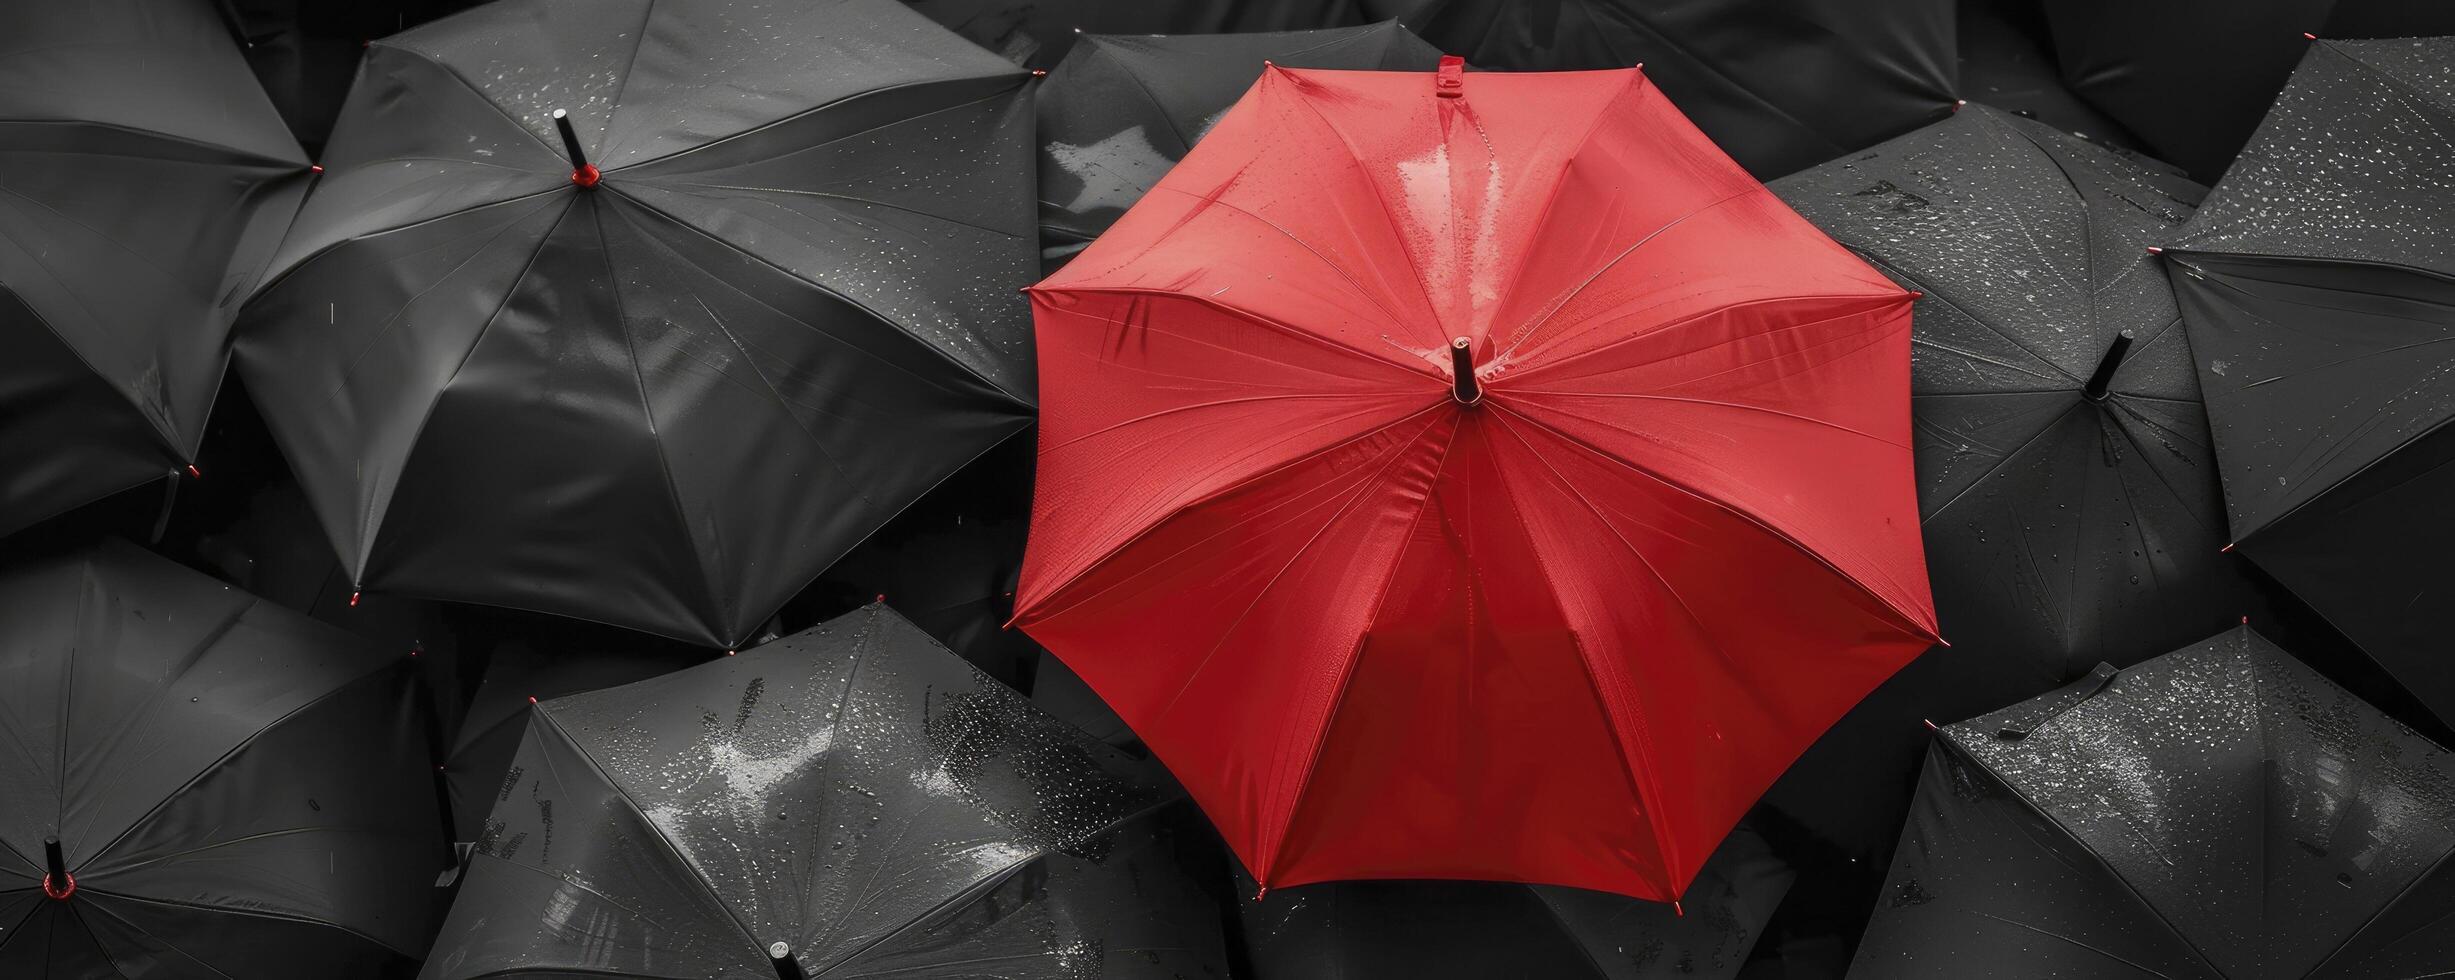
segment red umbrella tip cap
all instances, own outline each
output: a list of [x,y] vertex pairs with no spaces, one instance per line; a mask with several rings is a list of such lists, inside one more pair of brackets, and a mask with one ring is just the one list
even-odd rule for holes
[[570,181],[575,185],[582,188],[593,188],[599,184],[602,176],[599,168],[592,164],[584,164],[570,174]]
[[2302,35],[2306,40],[2314,41],[2319,39],[2316,34],[2308,32],[2303,32]]
[[1436,94],[1442,98],[1458,98],[1463,96],[1463,70],[1465,62],[1462,56],[1454,55],[1443,55],[1439,61],[1436,76]]
[[358,606],[361,598],[361,593],[357,591],[353,591],[348,600],[348,606],[354,608]]
[[322,174],[325,168],[319,164],[311,164],[309,170],[311,174]]

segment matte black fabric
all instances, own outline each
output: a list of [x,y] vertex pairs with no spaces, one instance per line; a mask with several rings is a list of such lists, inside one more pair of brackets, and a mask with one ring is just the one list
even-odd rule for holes
[[1961,97],[2037,121],[2102,144],[2137,150],[2140,142],[2119,123],[2078,96],[2064,82],[2046,37],[2042,9],[2020,0],[1970,0],[1957,8],[1958,61]]
[[247,40],[246,57],[262,86],[297,139],[311,154],[319,152],[339,114],[366,43],[477,4],[474,0],[217,0],[230,5]]
[[[240,367],[357,587],[556,613],[723,647],[739,644],[817,573],[954,469],[1027,424],[1032,402],[1027,313],[1016,290],[1034,277],[1027,76],[888,0],[772,4],[753,0],[509,0],[457,15],[376,43],[335,132],[324,174],[276,263],[287,271],[251,304],[239,345]],[[602,184],[578,186],[549,116],[567,109]]]
[[1673,103],[1738,162],[1764,180],[1786,174],[1934,121],[1949,111],[1957,96],[1954,0],[1473,0],[1362,0],[1371,17],[1396,19],[1445,52],[1463,55],[1471,68],[1532,71],[1622,68],[1640,64]]
[[2326,39],[2420,37],[2455,33],[2455,4],[2409,0],[2165,0],[2145,4],[2123,0],[2053,0],[2044,4],[2058,62],[2072,88],[2124,124],[2153,152],[2206,181],[2224,173],[2309,45],[2305,32]]
[[483,676],[452,739],[444,767],[454,837],[473,841],[494,808],[508,799],[517,782],[506,779],[522,741],[532,706],[538,702],[638,682],[688,667],[697,661],[672,656],[669,651],[596,647],[585,649],[539,649],[523,644],[507,644],[491,651]]
[[1063,62],[1081,37],[1101,35],[1168,35],[1278,32],[1352,26],[1367,23],[1359,0],[904,0],[909,6],[967,38],[1020,64],[1044,70]]
[[1995,977],[2338,978],[2430,975],[2455,968],[2447,895],[2455,872],[2455,758],[2324,679],[2245,626],[2120,673],[2105,689],[2016,740],[1996,735],[2014,711],[1946,728],[1931,751],[1917,806],[1853,974],[1873,977]]
[[[0,576],[0,809],[0,976],[356,978],[400,971],[424,953],[434,877],[446,864],[422,732],[402,655],[371,650],[347,634],[275,607],[123,543],[111,542],[83,552],[14,563]],[[76,890],[63,900],[43,897],[45,836],[60,838]]]
[[1240,903],[1252,980],[1334,980],[1372,977],[1474,980],[1498,977],[1615,980],[1658,978],[1729,978],[1737,975],[1795,876],[1753,832],[1743,827],[1729,836],[1706,863],[1678,907],[1581,889],[1511,883],[1454,881],[1361,881],[1322,883],[1275,890],[1256,901],[1249,877],[1238,876],[1247,899]]
[[2372,655],[2441,718],[2455,723],[2455,662],[2426,616],[2455,600],[2455,569],[2443,560],[2455,542],[2446,502],[2455,496],[2455,295],[2455,38],[2423,41],[2322,42],[2314,45],[2250,146],[2164,255],[2185,316],[2223,470],[2232,537],[2236,546]]
[[1158,181],[1258,78],[1266,62],[1289,68],[1429,71],[1436,67],[1441,53],[1392,20],[1366,26],[1310,31],[1254,34],[1084,37],[1049,76],[1037,95],[1040,153],[1040,225],[1045,261],[1068,258],[1104,231]]
[[307,165],[207,0],[96,0],[92,2],[0,4],[0,352],[0,535],[131,486],[183,470],[193,462],[223,373],[231,321],[268,262],[304,191]]
[[[1919,720],[1956,721],[2048,691],[2105,662],[2132,664],[2259,611],[2245,559],[2221,552],[2229,540],[2208,427],[2173,293],[2145,246],[2170,236],[2205,192],[2194,183],[2031,121],[1973,103],[1949,120],[1770,185],[1803,215],[1921,297],[1915,309],[1912,379],[1922,530],[1942,634],[1953,647],[1931,651],[1847,716],[1771,795],[1776,806],[1857,856],[1878,855],[1894,839],[1928,738]],[[2101,401],[2083,390],[2120,334],[2134,335]]]
[[965,664],[880,604],[793,636],[651,681],[540,703],[513,766],[509,795],[493,814],[425,975],[474,978],[503,971],[610,976],[773,976],[768,947],[785,942],[800,976],[1223,977],[1217,907],[1176,868],[1169,813],[1183,807],[1115,752],[1033,709],[1021,697]]

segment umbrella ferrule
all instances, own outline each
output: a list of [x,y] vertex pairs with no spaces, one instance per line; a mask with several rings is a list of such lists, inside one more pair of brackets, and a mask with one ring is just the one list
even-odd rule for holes
[[1450,344],[1453,375],[1453,396],[1461,405],[1472,406],[1478,404],[1482,394],[1473,363],[1470,337],[1456,337]]
[[46,873],[40,885],[45,896],[54,900],[65,900],[71,897],[76,889],[74,877],[67,869],[61,842],[56,836],[47,836],[44,841],[46,865]]
[[766,951],[779,980],[805,980],[805,975],[788,942],[778,941],[769,945]]
[[565,110],[557,108],[553,111],[552,117],[565,150],[573,169],[570,178],[572,183],[583,188],[591,188],[597,185],[601,178],[601,174],[597,167],[587,161],[579,140]]
[[2108,397],[2112,380],[2135,337],[2132,331],[2126,330],[2119,333],[2114,339],[2083,390],[2084,397],[2091,401],[2101,401]]
[[1439,59],[1435,81],[1435,94],[1441,98],[1461,98],[1463,94],[1463,74],[1464,60],[1462,56],[1454,55],[1444,55]]

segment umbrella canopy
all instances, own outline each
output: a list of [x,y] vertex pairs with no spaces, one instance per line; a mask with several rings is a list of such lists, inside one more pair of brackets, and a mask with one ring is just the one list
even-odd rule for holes
[[1957,91],[1953,0],[1900,0],[1875,4],[1847,0],[1687,0],[1675,4],[1648,0],[1362,0],[1372,17],[1395,18],[1439,48],[1487,68],[1534,71],[1645,67],[1650,78],[1725,151],[1761,178],[1785,174],[1933,121],[1951,109]]
[[0,377],[0,534],[141,483],[185,471],[193,464],[222,375],[231,320],[269,261],[304,189],[309,165],[252,76],[229,31],[206,0],[100,0],[73,4],[17,3],[0,13],[0,184]]
[[1051,74],[1038,95],[1040,158],[1040,227],[1045,256],[1053,260],[1071,256],[1104,231],[1172,167],[1260,75],[1266,63],[1289,68],[1431,70],[1440,53],[1392,20],[1376,24],[1323,30],[1249,34],[1150,36],[1086,36]]
[[2443,719],[2455,722],[2455,664],[2426,614],[2455,597],[2455,572],[2443,560],[2455,541],[2444,503],[2455,495],[2455,304],[2455,39],[2316,43],[2244,155],[2163,255],[2182,306],[2213,430],[2235,546],[2361,645]]
[[1639,73],[1465,74],[1452,62],[1436,73],[1271,70],[1191,154],[1081,257],[1033,291],[1045,405],[1033,529],[1017,601],[1019,623],[1081,673],[1185,783],[1263,885],[1384,877],[1480,878],[1571,885],[1664,900],[1674,899],[1755,796],[1848,705],[1935,639],[1915,516],[1907,401],[1909,295],[1820,234],[1721,154]]
[[326,172],[283,249],[282,274],[252,305],[240,345],[241,369],[357,587],[552,612],[715,645],[736,645],[830,562],[967,460],[1027,424],[1031,403],[1019,287],[1033,268],[1027,76],[888,0],[766,6],[743,0],[594,3],[511,0],[441,20],[375,44],[332,141]]
[[474,839],[495,807],[507,800],[518,781],[508,779],[532,706],[543,700],[624,685],[673,672],[697,662],[667,650],[596,645],[573,649],[535,646],[511,640],[491,650],[483,676],[451,741],[444,763],[444,779],[455,837]]
[[372,651],[355,638],[115,541],[79,552],[14,562],[0,578],[0,745],[0,977],[329,977],[384,975],[416,960],[425,948],[433,881],[446,859],[425,747],[401,653]]
[[2360,978],[2433,976],[2455,968],[2455,931],[2446,928],[2455,882],[2455,758],[2301,665],[2246,625],[2129,670],[2106,667],[2063,690],[1943,730],[1929,754],[1917,804],[1855,972],[1880,977],[2154,976],[2172,978]]
[[1154,35],[1247,33],[1305,30],[1365,24],[1358,0],[992,0],[904,0],[909,6],[979,44],[1020,64],[1045,70],[1069,57],[1073,46],[1084,37],[1102,35]]
[[1928,738],[1920,719],[1956,720],[2009,705],[2085,674],[2101,657],[2126,666],[2239,620],[2258,601],[2241,557],[2220,552],[2229,539],[2208,428],[2174,295],[2146,248],[2189,217],[2204,190],[2182,178],[2025,119],[1973,103],[1949,120],[1770,185],[1805,217],[1922,297],[1915,308],[1911,381],[1923,536],[1941,628],[1955,646],[1931,652],[1865,700],[1770,798],[1824,839],[1879,862],[1896,837]]
[[1223,977],[1217,906],[1175,867],[1171,798],[1121,755],[1031,708],[1022,697],[969,666],[880,604],[748,652],[629,686],[542,702],[529,712],[528,731],[425,974],[434,978],[570,972],[601,976],[815,977],[992,975],[1012,978]]
[[1325,883],[1278,891],[1241,903],[1246,940],[1255,980],[1364,977],[1454,978],[1539,977],[1555,980],[1647,980],[1651,978],[1729,978],[1737,976],[1794,876],[1745,825],[1734,831],[1706,864],[1679,908],[1576,888],[1484,882],[1386,881]]
[[2057,0],[2044,6],[2058,63],[2073,89],[2128,127],[2157,155],[2206,180],[2223,173],[2255,128],[2314,34],[2330,38],[2395,38],[2455,33],[2455,5],[2404,0],[2165,0],[2153,4],[2110,0]]

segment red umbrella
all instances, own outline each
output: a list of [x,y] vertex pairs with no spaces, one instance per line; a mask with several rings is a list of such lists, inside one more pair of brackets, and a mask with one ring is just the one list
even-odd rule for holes
[[1464,75],[1450,58],[1439,74],[1271,69],[1180,165],[1070,267],[1033,289],[1041,379],[1040,478],[1017,621],[1079,672],[1185,783],[1264,887],[1354,878],[1480,878],[1569,885],[1672,900],[1758,794],[1842,711],[1935,639],[1911,473],[1907,294],[1804,222],[1711,144],[1638,71]]

